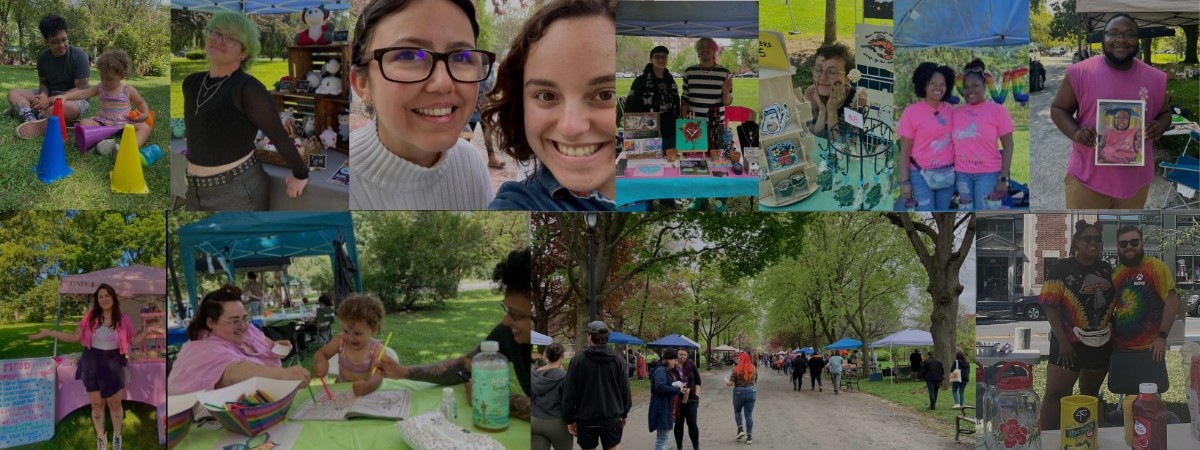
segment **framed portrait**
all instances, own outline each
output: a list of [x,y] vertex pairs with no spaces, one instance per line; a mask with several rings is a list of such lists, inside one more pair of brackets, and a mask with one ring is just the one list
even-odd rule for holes
[[1095,164],[1099,166],[1143,166],[1145,162],[1145,103],[1140,100],[1117,100],[1099,99],[1097,103]]

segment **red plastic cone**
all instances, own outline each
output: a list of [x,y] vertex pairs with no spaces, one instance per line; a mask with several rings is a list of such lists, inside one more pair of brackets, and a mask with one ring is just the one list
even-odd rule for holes
[[66,129],[66,122],[61,98],[56,98],[53,108],[52,114],[59,119],[59,123],[63,142],[67,141],[68,137]]

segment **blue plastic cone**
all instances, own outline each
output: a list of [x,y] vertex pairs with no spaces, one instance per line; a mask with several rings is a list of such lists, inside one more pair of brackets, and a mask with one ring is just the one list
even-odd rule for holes
[[[73,173],[72,169],[67,166],[63,139],[61,133],[49,132],[45,133],[38,165],[33,169],[44,184],[49,184]],[[60,126],[58,117],[52,116],[48,118],[47,130],[57,130]]]

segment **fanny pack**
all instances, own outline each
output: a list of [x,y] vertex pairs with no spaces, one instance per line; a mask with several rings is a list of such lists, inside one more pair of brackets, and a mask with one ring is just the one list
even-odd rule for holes
[[924,179],[928,187],[932,190],[938,190],[948,188],[954,184],[956,175],[953,164],[937,168],[929,169],[924,169],[912,158],[910,158],[912,165],[918,169],[920,174]]
[[1079,342],[1089,347],[1100,347],[1106,344],[1111,339],[1111,325],[1110,325],[1101,330],[1091,331],[1085,331],[1077,327],[1073,327],[1072,332],[1079,338]]

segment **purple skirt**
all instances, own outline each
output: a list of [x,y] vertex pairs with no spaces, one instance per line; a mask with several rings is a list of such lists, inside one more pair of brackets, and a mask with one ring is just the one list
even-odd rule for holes
[[117,349],[111,350],[101,350],[90,348],[85,348],[77,366],[75,379],[82,381],[87,392],[94,392],[99,391],[102,398],[109,398],[125,387],[125,374],[126,359]]

